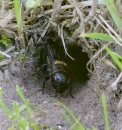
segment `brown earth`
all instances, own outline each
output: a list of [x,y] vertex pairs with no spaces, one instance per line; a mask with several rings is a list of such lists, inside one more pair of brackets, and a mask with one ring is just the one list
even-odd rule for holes
[[[7,67],[4,68],[4,70],[8,70],[8,74],[9,78],[6,77],[4,72],[0,71],[0,86],[3,90],[3,99],[8,107],[11,108],[11,106],[12,102],[16,102],[16,101],[22,104],[22,102],[15,89],[16,85],[19,85],[25,96],[30,102],[31,103],[36,106],[43,109],[43,110],[47,112],[43,112],[33,109],[33,112],[35,116],[35,120],[47,126],[50,126],[56,129],[57,128],[63,130],[67,130],[71,127],[70,126],[64,117],[63,118],[62,112],[66,112],[66,110],[52,100],[53,98],[61,102],[67,106],[73,112],[76,117],[81,117],[81,123],[86,127],[91,129],[93,125],[94,126],[99,130],[105,130],[104,116],[103,111],[101,97],[102,93],[106,94],[107,100],[107,104],[109,117],[110,129],[113,130],[122,130],[122,112],[118,112],[116,108],[117,105],[119,101],[119,98],[118,98],[112,93],[107,89],[109,87],[105,87],[105,82],[107,85],[111,77],[106,73],[107,74],[103,76],[105,77],[109,77],[109,79],[108,80],[104,80],[104,85],[103,83],[103,77],[100,75],[103,73],[107,70],[107,66],[102,73],[100,69],[97,70],[97,74],[92,75],[90,79],[86,83],[82,83],[79,81],[72,81],[71,83],[73,90],[73,94],[75,98],[71,98],[68,91],[62,95],[58,95],[57,97],[54,97],[53,90],[49,81],[46,84],[45,90],[45,94],[43,96],[41,91],[38,91],[42,85],[42,80],[44,75],[40,75],[40,79],[38,81],[38,74],[34,73],[36,72],[34,67],[36,62],[32,60],[34,59],[30,59],[25,62],[21,63],[17,61],[12,63],[12,64]],[[2,110],[0,108],[0,125],[1,123],[0,129],[3,130],[7,130],[8,126],[10,126],[10,123]],[[26,69],[25,73],[21,70],[23,65]],[[102,65],[100,62],[99,66]]]

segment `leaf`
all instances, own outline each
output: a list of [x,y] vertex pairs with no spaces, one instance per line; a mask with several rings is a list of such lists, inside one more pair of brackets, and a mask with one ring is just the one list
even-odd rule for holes
[[22,24],[22,21],[21,8],[20,0],[14,0],[14,8],[16,16],[18,28],[20,29],[21,32],[23,28]]
[[118,29],[120,28],[122,19],[121,18],[117,9],[115,5],[113,0],[104,0],[105,3],[114,21]]
[[27,0],[27,2],[25,4],[27,8],[31,8],[36,7],[36,3],[35,0]]
[[109,48],[105,46],[106,51],[108,52],[114,61],[118,66],[122,71],[122,64],[116,56],[114,51],[113,53]]
[[88,34],[80,34],[79,38],[80,37],[85,37],[90,38],[94,38],[108,42],[113,41],[113,38],[107,34],[99,33],[92,33]]
[[104,115],[105,122],[106,130],[110,130],[109,127],[109,123],[108,114],[107,107],[106,98],[104,94],[102,94],[102,103],[103,107]]
[[42,1],[38,0],[34,1],[36,0],[27,0],[26,5],[27,8],[34,8],[38,6],[39,5],[45,6],[52,5],[53,5],[53,1],[51,0],[40,0]]
[[108,65],[115,69],[116,71],[117,69],[111,61],[105,58],[103,61]]

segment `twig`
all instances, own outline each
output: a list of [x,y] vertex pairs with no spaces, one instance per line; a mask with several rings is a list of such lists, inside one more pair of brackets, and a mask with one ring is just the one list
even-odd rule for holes
[[2,4],[0,12],[1,12],[1,16],[0,17],[4,17],[4,10],[5,4],[3,0],[2,3]]
[[110,32],[99,20],[95,17],[95,20],[96,18],[97,22],[99,22],[99,23],[107,32],[115,41],[117,43],[121,46],[122,46],[122,44],[118,41],[117,40]]
[[80,22],[81,32],[84,33],[84,26],[83,17],[81,12],[79,8],[77,2],[76,4],[76,0],[72,0],[76,10],[80,17]]
[[98,0],[93,0],[92,4],[91,9],[88,16],[86,17],[85,22],[87,22],[91,20],[91,18],[92,20],[94,16],[95,16],[98,2]]
[[8,53],[14,49],[15,49],[15,46],[13,46],[11,47],[5,51],[4,52],[4,53]]
[[117,78],[110,86],[114,92],[115,91],[117,90],[117,84],[122,76],[122,71]]
[[9,58],[10,58],[12,57],[4,52],[0,51],[1,54]]
[[50,22],[49,22],[42,33],[40,38],[39,39],[37,43],[38,45],[42,40],[42,39],[45,35],[50,25]]
[[[92,1],[81,1],[83,2],[78,2],[79,7],[85,8],[83,7],[91,6],[92,5]],[[64,5],[66,6],[62,6],[61,9],[62,10],[67,9],[74,8],[74,5]],[[52,9],[45,11],[45,14],[48,14],[53,12],[53,9]],[[103,1],[99,1],[98,4],[99,5],[100,4],[104,5],[104,2]]]
[[0,62],[0,66],[1,66],[11,63],[11,61],[13,60],[10,59]]
[[113,34],[114,32],[114,34],[122,43],[122,40],[120,36],[113,30],[114,29],[110,27],[110,26],[104,19],[101,15],[98,15],[100,18],[110,30]]
[[[93,32],[100,32],[100,31],[102,27],[98,22],[96,26],[97,27],[95,27]],[[103,13],[102,16],[105,18],[103,19],[107,19],[108,11],[108,9],[106,8]]]
[[[91,62],[105,49],[104,45],[100,50],[97,51],[99,52],[94,53],[96,54],[92,56],[94,57],[91,57],[89,61],[87,62],[86,66],[88,71],[93,74],[93,73],[88,67]],[[105,45],[108,46],[113,42],[109,42]]]
[[61,37],[64,49],[66,54],[73,60],[75,59],[71,57],[68,53],[66,48],[64,39],[63,34],[63,26],[62,24],[61,31]]
[[51,21],[55,22],[59,19],[59,15],[61,10],[62,0],[54,0],[54,7],[53,12],[51,16]]
[[120,112],[122,109],[122,98],[121,98],[117,106],[117,108]]

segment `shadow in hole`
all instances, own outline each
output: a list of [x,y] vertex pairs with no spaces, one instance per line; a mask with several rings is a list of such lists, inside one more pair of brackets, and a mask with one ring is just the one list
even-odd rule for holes
[[87,73],[88,75],[88,72],[86,68],[86,65],[89,60],[89,58],[87,54],[88,53],[82,52],[82,47],[81,47],[77,45],[71,45],[73,46],[68,46],[68,53],[76,60],[73,60],[67,56],[66,58],[67,66],[68,64],[68,69],[70,76],[71,81],[80,81],[84,82],[88,80],[89,79]]

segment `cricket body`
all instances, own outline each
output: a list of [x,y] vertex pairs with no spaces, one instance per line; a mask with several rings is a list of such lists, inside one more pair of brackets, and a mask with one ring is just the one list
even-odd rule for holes
[[[56,58],[59,56],[55,56],[56,54],[55,55],[53,50],[52,52],[52,46],[51,48],[50,44],[48,44],[43,46],[42,45],[40,53],[41,69],[43,68],[43,71],[46,72],[46,75],[43,81],[42,95],[43,93],[44,95],[44,89],[46,81],[50,79],[52,86],[54,89],[56,94],[59,93],[64,93],[66,89],[68,89],[69,87],[71,97],[73,98],[72,92],[70,84],[70,80],[67,68],[67,65],[65,61],[63,60],[62,60],[63,58],[60,60],[60,58]],[[58,53],[58,52],[54,52],[56,53]]]

